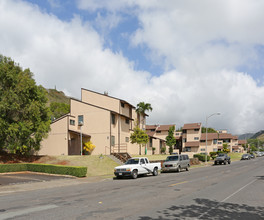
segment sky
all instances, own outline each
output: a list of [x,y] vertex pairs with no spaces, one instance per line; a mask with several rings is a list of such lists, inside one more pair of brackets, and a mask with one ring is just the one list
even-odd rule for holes
[[[152,104],[153,111],[148,113],[147,124],[176,124],[176,128],[180,128],[186,123],[195,123],[200,122],[205,126],[208,117],[208,126],[217,129],[227,129],[229,133],[238,134],[258,131],[264,129],[264,12],[264,1],[260,0],[151,0],[99,0],[0,0],[0,54],[10,57],[23,68],[30,68],[37,83],[47,88],[55,88],[74,98],[80,98],[81,87],[101,93],[106,91],[112,96],[125,100],[135,106],[141,101]],[[220,115],[211,115],[220,111]]]

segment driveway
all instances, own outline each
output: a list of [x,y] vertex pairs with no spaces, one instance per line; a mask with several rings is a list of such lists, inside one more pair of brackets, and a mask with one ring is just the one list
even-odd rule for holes
[[58,175],[53,175],[40,173],[28,172],[18,172],[14,173],[8,173],[0,174],[0,186],[9,185],[21,184],[25,183],[42,182],[50,181],[54,180],[65,179],[75,179],[75,177],[62,176]]

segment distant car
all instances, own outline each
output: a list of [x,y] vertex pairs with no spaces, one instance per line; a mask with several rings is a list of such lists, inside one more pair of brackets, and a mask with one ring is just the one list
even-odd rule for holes
[[249,154],[251,158],[251,159],[255,159],[255,155],[253,154]]
[[162,172],[171,171],[181,172],[179,171],[185,168],[187,172],[188,171],[190,166],[190,160],[188,156],[189,155],[170,155],[172,156],[168,156],[165,162],[163,163],[162,168]]
[[221,153],[215,158],[214,163],[214,165],[221,164],[227,165],[226,164],[228,163],[229,164],[231,163],[231,159],[230,158],[227,154],[223,153]]
[[241,158],[241,160],[250,160],[251,158],[252,157],[248,154],[243,154]]

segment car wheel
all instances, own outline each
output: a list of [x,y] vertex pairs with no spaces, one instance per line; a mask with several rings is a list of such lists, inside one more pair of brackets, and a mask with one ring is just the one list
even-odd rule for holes
[[137,178],[138,174],[138,173],[135,169],[132,173],[132,178],[135,179]]
[[187,167],[186,166],[186,171],[189,171],[189,163]]
[[158,169],[156,168],[154,168],[153,172],[153,176],[157,176],[158,174]]
[[214,165],[217,165],[217,162],[214,162]]
[[181,170],[180,166],[178,166],[176,172],[180,172],[180,168]]
[[228,164],[226,163],[228,162],[224,161],[224,165]]

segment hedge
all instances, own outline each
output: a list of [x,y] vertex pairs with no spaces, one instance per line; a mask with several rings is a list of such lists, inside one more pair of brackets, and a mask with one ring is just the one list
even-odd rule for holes
[[40,164],[23,163],[19,163],[17,164],[0,164],[0,173],[9,172],[27,171],[38,172],[46,173],[55,174],[69,175],[79,177],[85,177],[87,172],[87,167],[67,166],[60,165]]
[[[198,158],[200,162],[201,161],[205,162],[205,157],[206,155],[204,154],[194,154],[193,156],[194,158]],[[207,155],[207,162],[208,161],[210,160],[210,156]]]

